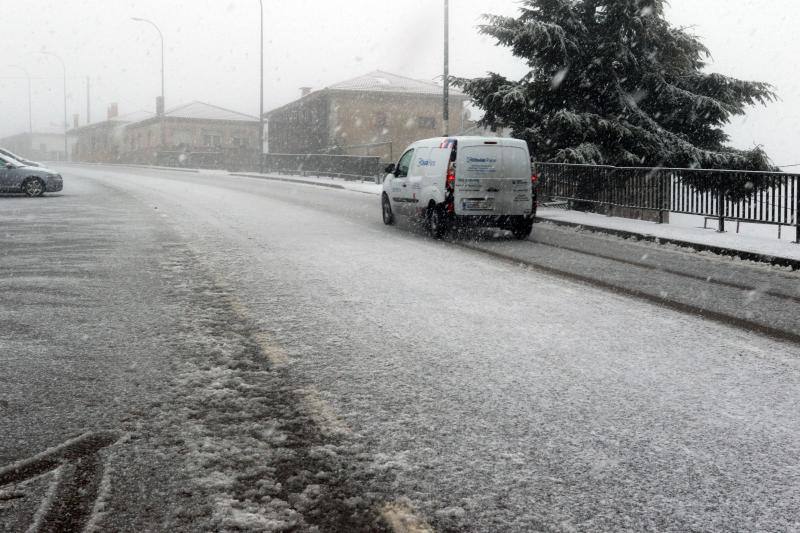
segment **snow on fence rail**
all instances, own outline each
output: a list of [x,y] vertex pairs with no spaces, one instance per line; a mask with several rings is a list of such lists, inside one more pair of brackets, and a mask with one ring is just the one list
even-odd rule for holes
[[378,176],[384,165],[378,157],[364,156],[317,154],[264,154],[263,159],[264,172],[274,172],[296,174],[329,176],[358,178],[359,177],[374,178]]
[[664,222],[665,214],[671,212],[717,218],[720,231],[724,231],[726,219],[741,222],[795,227],[796,242],[800,243],[800,175],[787,173],[690,169],[618,167],[535,162],[534,167],[540,178],[540,197],[603,208],[619,208],[649,211],[657,214],[660,222]]

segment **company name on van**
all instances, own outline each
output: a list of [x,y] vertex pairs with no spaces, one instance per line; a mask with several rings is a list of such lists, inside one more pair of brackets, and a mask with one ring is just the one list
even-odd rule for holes
[[498,159],[494,158],[485,158],[467,157],[467,162],[470,163],[496,163]]
[[421,167],[435,167],[436,165],[436,161],[434,160],[419,159],[417,164]]

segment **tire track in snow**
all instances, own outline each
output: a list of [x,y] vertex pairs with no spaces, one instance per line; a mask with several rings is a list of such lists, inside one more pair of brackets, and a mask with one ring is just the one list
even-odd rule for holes
[[79,531],[90,522],[96,506],[104,471],[104,466],[99,451],[117,442],[122,435],[117,432],[107,431],[83,434],[60,445],[0,469],[0,486],[21,483],[52,471],[56,473],[54,480],[28,531],[32,533],[43,531]]
[[177,377],[175,395],[178,404],[169,412],[163,413],[165,426],[175,428],[188,449],[183,453],[193,489],[213,505],[202,528],[211,530],[368,532],[393,531],[427,533],[427,530],[395,529],[382,511],[385,500],[379,495],[389,492],[391,473],[373,472],[370,454],[314,386],[292,373],[291,361],[285,350],[253,321],[248,310],[221,276],[205,266],[199,256],[188,249],[174,252],[167,269],[180,283],[175,283],[173,298],[183,306],[180,344],[175,347],[185,361]]

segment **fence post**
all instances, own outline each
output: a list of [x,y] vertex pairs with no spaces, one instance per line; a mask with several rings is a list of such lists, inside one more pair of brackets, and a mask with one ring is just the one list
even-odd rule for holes
[[719,216],[718,233],[725,233],[725,196],[724,192],[721,187],[718,191],[718,212]]
[[795,244],[800,244],[800,177],[795,177],[795,191],[796,189],[795,198],[796,202],[795,211],[795,216],[794,218],[796,231],[796,235]]
[[657,190],[657,204],[659,209],[658,214],[659,219],[658,221],[659,225],[664,223],[664,215],[666,199],[665,192],[667,187],[666,172],[664,171],[658,171],[656,182]]

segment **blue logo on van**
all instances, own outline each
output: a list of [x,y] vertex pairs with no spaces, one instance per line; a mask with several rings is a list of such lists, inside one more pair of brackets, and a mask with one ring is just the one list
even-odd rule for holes
[[418,166],[423,167],[435,167],[436,165],[436,161],[434,160],[428,160],[420,158],[418,161]]

